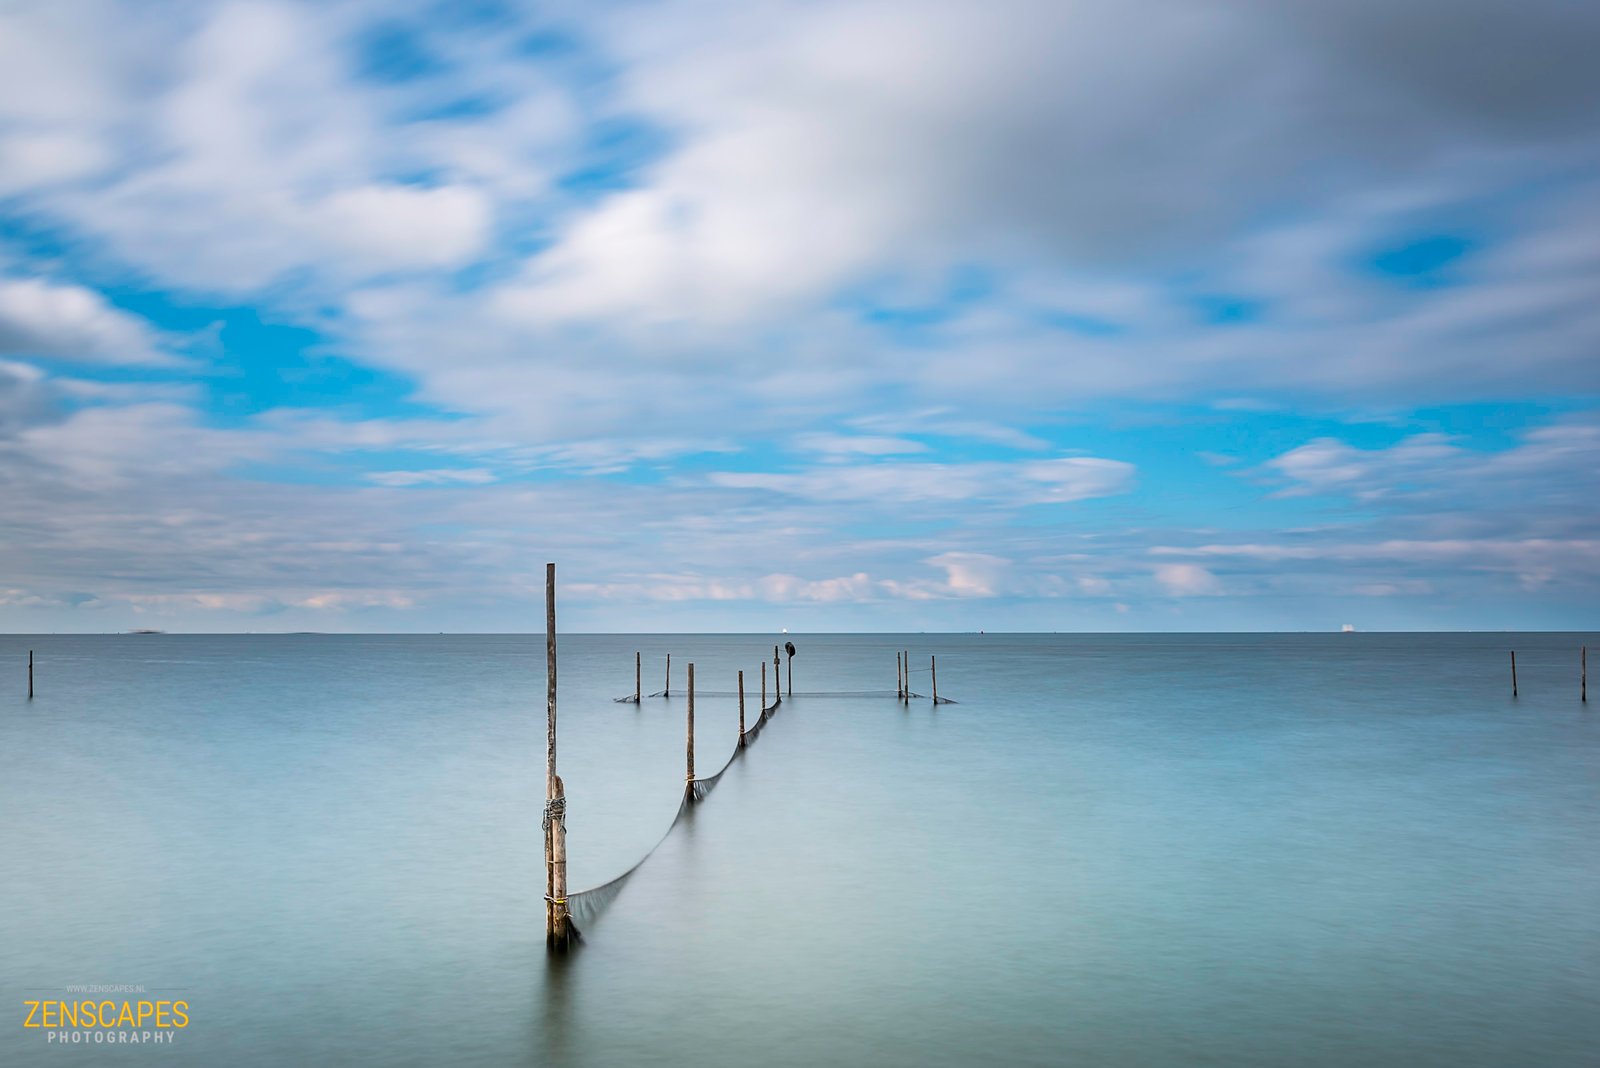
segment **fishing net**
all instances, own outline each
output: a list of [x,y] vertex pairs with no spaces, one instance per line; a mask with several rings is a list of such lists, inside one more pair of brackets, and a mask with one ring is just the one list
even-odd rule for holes
[[[686,783],[684,795],[677,811],[661,837],[642,857],[624,872],[602,884],[567,896],[568,911],[578,926],[589,926],[620,893],[627,882],[660,847],[684,818],[691,807],[705,799],[736,760],[740,758],[758,733],[773,717],[781,702],[781,698],[762,711],[754,726],[747,728],[741,740],[719,770],[710,776],[698,777]],[[703,696],[703,691],[697,691],[695,696]]]

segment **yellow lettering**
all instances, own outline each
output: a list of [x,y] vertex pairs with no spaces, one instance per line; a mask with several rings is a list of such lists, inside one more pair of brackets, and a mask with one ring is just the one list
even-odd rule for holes
[[140,1001],[138,1004],[138,1026],[142,1028],[146,1020],[154,1013],[154,1007],[152,1003],[148,1001]]
[[132,1003],[124,1000],[117,1021],[117,1026],[121,1027],[125,1025],[130,1025],[134,1023],[134,1015]]
[[108,1028],[113,1026],[112,1017],[115,1007],[115,1003],[108,1000],[99,1003],[100,1008],[99,1021],[98,1026],[104,1028]]
[[96,1004],[91,1001],[85,1001],[79,1004],[79,1018],[83,1027],[90,1028],[99,1026],[96,1014]]
[[52,1020],[51,1010],[59,1003],[47,1001],[43,1003],[43,1008],[41,1020],[43,1026],[47,1028],[56,1026],[59,1022],[59,1018]]
[[77,1007],[76,1003],[70,1004],[63,1002],[59,1006],[60,1016],[60,1023],[64,1028],[69,1022],[75,1029],[78,1025]]
[[155,1025],[158,1029],[171,1027],[170,1019],[169,1002],[163,1000],[155,1003]]
[[189,1019],[187,1011],[189,1007],[187,1001],[176,1001],[174,1004],[174,1014],[179,1020],[176,1025],[179,1028],[186,1028],[189,1023]]
[[41,1025],[32,1021],[37,1013],[40,1003],[36,1001],[25,1001],[25,1005],[30,1006],[29,1011],[23,1026],[26,1028],[36,1028]]

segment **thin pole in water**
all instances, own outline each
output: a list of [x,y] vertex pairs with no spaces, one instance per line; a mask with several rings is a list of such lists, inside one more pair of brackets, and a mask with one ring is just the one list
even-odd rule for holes
[[547,877],[547,946],[554,951],[564,952],[570,947],[571,927],[566,898],[566,859],[564,817],[564,785],[557,773],[557,657],[555,591],[555,566],[553,562],[547,564],[546,610],[547,636],[547,799],[545,817],[548,866]]
[[779,656],[779,649],[776,644],[774,647],[773,666],[774,698],[781,699],[782,694],[782,681],[781,666]]
[[938,702],[936,670],[936,656],[930,655],[930,666],[932,693],[932,703],[936,706]]
[[642,694],[641,678],[642,666],[641,653],[636,650],[636,676],[635,703],[640,705]]
[[896,693],[897,699],[903,694],[903,668],[900,657],[900,653],[896,651],[897,687]]
[[1513,694],[1514,698],[1518,696],[1517,676],[1516,665],[1515,652],[1513,649],[1510,654],[1511,664],[1511,671],[1513,686]]
[[767,679],[766,664],[763,659],[761,666],[761,712],[764,717],[767,707],[766,697],[767,689]]
[[1586,665],[1586,645],[1581,648],[1581,700],[1586,703],[1587,699],[1587,695],[1586,680],[1587,676]]
[[743,671],[738,672],[738,696],[739,718],[739,746],[743,747],[745,743],[745,704]]
[[688,666],[686,773],[686,789],[689,799],[693,798],[692,790],[695,777],[694,756],[694,665],[691,661]]
[[30,700],[34,698],[34,653],[31,649],[29,652],[28,671],[28,696]]
[[663,697],[670,697],[670,671],[671,663],[670,652],[666,656],[665,689],[664,687]]
[[908,703],[911,695],[909,673],[909,650],[903,652],[903,662],[905,666],[905,684],[902,696],[904,700]]

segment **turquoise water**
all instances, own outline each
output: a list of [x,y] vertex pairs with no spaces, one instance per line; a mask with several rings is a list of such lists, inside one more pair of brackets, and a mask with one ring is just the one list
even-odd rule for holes
[[[937,653],[940,693],[960,703],[796,696],[628,885],[568,962],[547,961],[542,931],[543,645],[541,636],[0,636],[0,993],[0,1064],[809,1065],[1593,1065],[1600,1039],[1600,699],[1578,702],[1578,646],[1597,635],[796,635],[795,690],[893,690],[895,650],[910,649],[925,694],[927,656]],[[635,862],[667,829],[683,787],[683,699],[610,700],[633,689],[633,651],[644,652],[646,691],[661,689],[662,654],[672,651],[675,690],[693,660],[701,690],[731,690],[740,667],[753,697],[772,637],[563,636],[560,753],[574,890],[606,880]],[[56,1046],[23,1024],[27,999],[75,999],[74,984],[143,984],[146,998],[184,998],[192,1021],[169,1046]],[[720,768],[738,730],[732,698],[697,701],[697,767]],[[38,697],[25,700],[26,649],[38,653]],[[1510,697],[1508,649],[1518,650],[1520,697]]]

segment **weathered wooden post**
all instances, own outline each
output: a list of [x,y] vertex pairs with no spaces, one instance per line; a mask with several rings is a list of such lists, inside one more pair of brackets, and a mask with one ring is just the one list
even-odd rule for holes
[[694,665],[691,661],[688,666],[686,770],[686,797],[693,802],[693,785],[695,778],[694,755]]
[[738,673],[738,697],[739,719],[739,747],[745,747],[745,712],[744,679],[742,669]]
[[635,700],[635,704],[642,704],[642,693],[641,678],[642,666],[641,653],[636,650],[636,677]]
[[911,695],[909,673],[909,651],[907,650],[902,652],[902,660],[905,667],[905,682],[904,691],[902,696],[904,701],[908,702]]
[[1513,696],[1517,698],[1518,694],[1516,664],[1514,649],[1510,653],[1511,665],[1511,671],[1513,686]]
[[555,595],[555,563],[548,563],[546,601],[547,645],[547,799],[544,816],[547,851],[547,945],[554,952],[565,952],[571,947],[573,932],[566,897],[566,855],[564,817],[564,785],[557,773],[557,661]]
[[897,683],[896,695],[898,699],[903,693],[904,688],[903,675],[903,666],[901,662],[901,655],[897,650],[896,655]]
[[932,704],[937,705],[938,701],[936,671],[936,656],[930,655],[930,666],[932,693]]
[[761,665],[762,669],[761,674],[761,712],[764,717],[767,707],[766,697],[767,689],[767,674],[765,661],[763,660]]
[[1587,674],[1586,669],[1586,645],[1581,648],[1581,699],[1585,704],[1587,700],[1586,678]]
[[34,698],[34,654],[32,650],[29,651],[28,672],[28,696],[30,700]]
[[785,651],[787,655],[788,671],[787,696],[793,697],[792,682],[793,660],[796,653],[796,649],[793,642],[791,641],[785,643]]
[[670,671],[671,663],[670,652],[666,656],[665,685],[663,695],[665,697],[670,697]]
[[782,678],[780,661],[779,656],[779,649],[776,644],[774,647],[773,666],[773,674],[775,705],[782,695]]

